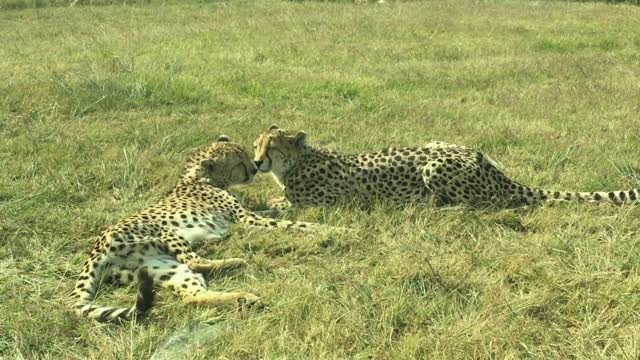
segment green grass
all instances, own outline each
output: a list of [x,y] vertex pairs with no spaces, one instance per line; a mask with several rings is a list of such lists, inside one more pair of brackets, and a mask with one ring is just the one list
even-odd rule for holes
[[[187,307],[169,292],[159,291],[159,302],[146,322],[119,326],[77,319],[69,310],[68,296],[94,236],[101,228],[152,203],[173,186],[187,153],[224,133],[249,147],[257,134],[271,124],[308,131],[310,142],[347,151],[373,150],[392,145],[418,145],[437,140],[480,147],[512,177],[526,184],[561,190],[602,190],[638,187],[640,179],[639,87],[640,7],[589,3],[448,0],[444,1],[372,4],[270,1],[220,2],[135,2],[131,5],[61,7],[7,6],[17,1],[0,1],[0,159],[0,358],[147,359],[173,337],[191,329],[185,357],[198,359],[509,358],[637,359],[640,353],[640,208],[571,205],[530,209],[479,211],[456,208],[391,210],[381,205],[369,211],[347,208],[295,210],[285,217],[356,228],[355,234],[263,233],[238,227],[226,242],[203,245],[198,251],[207,257],[248,257],[249,268],[211,279],[211,289],[252,291],[269,303],[269,311],[242,314],[230,310]],[[269,177],[260,177],[254,185],[233,189],[248,205],[259,206],[280,193]],[[102,303],[132,304],[135,289],[106,289],[99,295]]]

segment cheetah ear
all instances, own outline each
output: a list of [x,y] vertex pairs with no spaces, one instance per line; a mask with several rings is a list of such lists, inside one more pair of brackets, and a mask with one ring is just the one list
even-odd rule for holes
[[270,131],[274,130],[279,129],[278,125],[274,124],[273,124],[269,127],[268,131]]
[[300,146],[304,145],[307,134],[303,131],[300,131],[295,135],[293,139],[295,145]]
[[217,139],[217,142],[229,142],[230,140],[230,138],[226,135],[222,134],[224,135],[220,135]]
[[214,160],[210,159],[205,159],[200,162],[200,164],[202,168],[207,170],[208,173],[211,173],[215,171],[216,167],[216,163]]

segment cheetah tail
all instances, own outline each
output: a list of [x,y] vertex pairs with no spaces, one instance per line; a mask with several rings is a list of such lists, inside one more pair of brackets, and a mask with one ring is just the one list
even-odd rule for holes
[[550,191],[538,189],[528,189],[524,188],[523,194],[526,202],[530,204],[544,202],[573,201],[599,203],[612,203],[618,205],[640,202],[640,190],[636,189],[617,191],[581,192],[561,191]]
[[80,315],[98,320],[103,322],[121,320],[129,320],[133,318],[139,318],[145,315],[153,305],[155,298],[153,278],[149,274],[146,268],[141,268],[138,272],[138,291],[136,303],[130,308],[123,307],[103,306],[96,305],[89,301],[80,302],[75,305],[76,311]]

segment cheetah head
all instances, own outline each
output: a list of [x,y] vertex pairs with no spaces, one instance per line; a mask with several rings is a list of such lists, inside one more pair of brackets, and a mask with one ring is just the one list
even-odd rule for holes
[[278,175],[285,174],[293,164],[298,156],[305,147],[306,133],[302,131],[293,134],[286,130],[280,128],[276,125],[272,125],[268,130],[259,135],[254,144],[255,151],[254,162],[261,172],[268,172],[272,171]]
[[258,169],[245,150],[238,144],[230,141],[229,137],[222,135],[210,146],[195,153],[189,161],[183,177],[206,181],[220,188],[227,188],[233,185],[251,183]]

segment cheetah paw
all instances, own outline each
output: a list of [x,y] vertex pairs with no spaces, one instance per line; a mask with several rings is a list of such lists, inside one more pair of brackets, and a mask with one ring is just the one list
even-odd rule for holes
[[288,200],[284,197],[281,197],[277,198],[271,199],[267,201],[267,205],[270,209],[279,210],[285,210],[292,206],[291,205]]
[[237,299],[238,306],[240,310],[243,310],[251,308],[261,308],[265,305],[261,301],[259,297],[253,294],[249,293],[240,293]]
[[224,269],[231,268],[244,267],[248,265],[247,261],[245,259],[239,258],[228,258],[230,259],[217,260],[216,262],[218,263],[217,268]]

